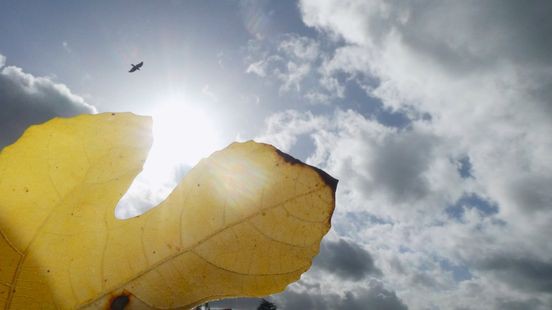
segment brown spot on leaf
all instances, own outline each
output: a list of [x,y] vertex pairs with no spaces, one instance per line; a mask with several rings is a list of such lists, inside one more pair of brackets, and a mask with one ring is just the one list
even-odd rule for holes
[[124,290],[121,294],[114,296],[110,297],[109,303],[107,309],[116,310],[123,310],[129,303],[132,296],[129,291]]

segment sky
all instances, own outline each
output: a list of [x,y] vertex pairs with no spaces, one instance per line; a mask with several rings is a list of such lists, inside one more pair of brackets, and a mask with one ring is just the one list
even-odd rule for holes
[[[0,2],[0,148],[13,143],[27,127],[58,116],[125,111],[154,116],[154,145],[145,168],[117,208],[117,216],[124,218],[138,214],[156,205],[198,160],[234,141],[255,140],[272,144],[295,157],[326,171],[339,180],[332,226],[311,269],[282,293],[266,297],[283,309],[552,309],[552,147],[552,3],[548,1],[487,0],[447,1],[310,0],[290,1],[4,1]],[[235,299],[216,303],[238,309],[254,309],[258,299]],[[133,63],[145,61],[141,71],[127,73]],[[179,142],[168,139],[178,133]]]

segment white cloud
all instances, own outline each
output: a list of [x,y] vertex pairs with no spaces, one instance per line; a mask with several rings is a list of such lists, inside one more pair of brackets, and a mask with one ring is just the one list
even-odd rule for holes
[[[261,140],[274,144],[284,150],[290,150],[301,136],[307,135],[315,141],[315,150],[307,162],[324,169],[340,180],[337,196],[337,208],[333,219],[334,232],[352,239],[366,247],[375,258],[377,267],[381,267],[387,287],[414,309],[443,305],[467,307],[477,299],[486,300],[486,305],[498,304],[505,300],[541,300],[540,293],[521,291],[511,285],[508,270],[514,267],[519,277],[523,276],[529,287],[541,288],[548,286],[547,278],[529,275],[530,266],[523,268],[523,263],[550,269],[547,256],[550,252],[545,237],[528,234],[521,231],[500,213],[493,215],[483,213],[468,202],[463,204],[464,212],[460,219],[450,218],[446,210],[464,195],[478,194],[485,199],[478,180],[471,178],[462,178],[456,162],[462,157],[453,142],[437,136],[434,128],[425,123],[415,122],[412,127],[400,130],[384,126],[353,111],[338,111],[332,116],[318,116],[308,112],[288,111],[276,114],[267,119],[267,127]],[[312,270],[304,277],[323,286],[322,291],[330,293],[353,287],[336,278],[327,284],[330,274]],[[494,262],[502,262],[503,268],[496,270],[489,267]],[[522,261],[508,262],[505,257],[524,257]],[[502,281],[500,285],[488,286],[493,281]],[[533,242],[524,242],[529,236]],[[478,287],[476,296],[472,287]],[[305,292],[312,295],[317,292]]]
[[[331,64],[335,68],[344,63],[341,69],[351,72],[356,70],[371,74],[381,81],[372,94],[379,97],[389,106],[398,109],[407,105],[431,115],[434,128],[439,135],[456,140],[471,158],[477,176],[490,194],[502,203],[503,212],[515,217],[528,214],[527,209],[540,210],[550,204],[552,198],[538,187],[551,182],[552,166],[546,155],[552,149],[552,135],[543,135],[542,132],[552,132],[552,125],[549,100],[539,98],[550,79],[543,72],[543,67],[552,67],[548,59],[528,59],[516,50],[519,43],[532,43],[523,38],[510,42],[524,30],[516,30],[508,20],[493,18],[496,27],[481,27],[490,40],[478,40],[481,34],[473,28],[494,17],[492,7],[486,7],[475,13],[469,4],[440,4],[432,8],[410,5],[357,4],[335,8],[332,1],[326,1],[327,6],[315,2],[303,1],[302,7],[307,23],[340,34],[350,42]],[[351,23],[369,25],[373,27],[354,28],[354,34],[346,31]],[[532,44],[527,47],[528,53],[538,54]],[[341,12],[327,11],[328,6]],[[524,189],[522,184],[536,184]],[[499,10],[511,13],[510,9]],[[526,196],[535,199],[522,199]]]
[[265,65],[266,64],[264,60],[260,60],[256,62],[250,64],[246,70],[246,73],[253,73],[261,77],[265,77],[266,76],[266,72]]
[[325,117],[315,116],[311,113],[303,113],[293,110],[289,110],[280,113],[274,114],[265,120],[266,126],[263,134],[255,139],[260,142],[270,143],[286,153],[295,145],[299,136],[311,133],[318,128],[322,128],[328,125],[328,121]]
[[258,140],[271,143],[288,152],[302,135],[309,135],[315,143],[315,151],[308,159],[308,163],[324,168],[340,180],[338,199],[344,199],[340,205],[341,210],[354,211],[368,211],[377,216],[395,219],[424,220],[427,215],[443,209],[460,198],[464,191],[474,189],[473,180],[463,179],[458,172],[456,161],[458,155],[442,141],[423,123],[415,124],[411,129],[401,130],[384,126],[353,111],[337,111],[334,116],[328,117],[290,110],[272,115],[266,121],[267,126],[264,134]]
[[276,76],[282,83],[281,91],[288,91],[293,89],[300,93],[301,89],[301,83],[310,72],[311,68],[310,64],[306,63],[299,64],[292,61],[290,61],[286,64],[284,72],[276,71]]
[[67,86],[63,84],[54,82],[51,78],[45,77],[36,77],[31,74],[23,72],[21,68],[13,66],[9,66],[3,67],[5,63],[5,57],[0,54],[0,104],[0,148],[14,142],[28,126],[46,121],[57,116],[67,117],[83,113],[96,113],[95,107],[89,104],[81,97],[71,92]]
[[248,56],[246,73],[251,73],[263,78],[278,81],[280,94],[295,94],[305,99],[305,103],[318,104],[328,104],[334,99],[344,97],[344,88],[335,77],[329,76],[324,70],[323,63],[328,57],[321,47],[319,42],[314,39],[294,34],[284,34],[272,40],[262,40],[250,41],[248,48]]
[[298,59],[302,59],[308,61],[314,61],[320,56],[319,43],[313,39],[306,37],[289,35],[288,37],[281,41],[278,47],[278,51],[282,51],[290,57]]
[[62,46],[67,53],[72,53],[72,50],[68,42],[66,41],[62,41]]
[[[546,237],[552,234],[552,195],[548,189],[552,187],[552,134],[550,94],[552,59],[548,34],[552,22],[536,25],[535,20],[543,20],[551,5],[543,3],[533,7],[515,2],[490,1],[483,4],[476,2],[433,1],[407,2],[304,0],[300,4],[304,22],[342,45],[323,62],[322,71],[328,78],[342,72],[352,77],[366,76],[364,89],[392,109],[408,112],[413,118],[412,126],[403,131],[387,128],[354,112],[339,112],[328,123],[333,124],[310,133],[316,142],[316,151],[309,161],[324,167],[340,179],[335,230],[367,244],[393,290],[412,308],[443,307],[479,307],[474,301],[483,300],[486,308],[499,308],[503,305],[529,304],[542,308],[550,307],[551,296],[541,289],[552,284],[546,278],[552,266],[552,247]],[[497,204],[499,213],[492,215],[480,213],[477,205],[465,207],[460,219],[449,219],[445,210],[462,196],[474,193]],[[463,179],[456,170],[458,159],[469,157],[472,178]],[[458,282],[443,260],[467,269],[456,273],[471,273],[471,279]],[[347,217],[347,211],[355,214],[352,219]],[[516,278],[528,289],[521,289]],[[362,210],[370,216],[362,218]],[[418,115],[427,115],[423,121]]]

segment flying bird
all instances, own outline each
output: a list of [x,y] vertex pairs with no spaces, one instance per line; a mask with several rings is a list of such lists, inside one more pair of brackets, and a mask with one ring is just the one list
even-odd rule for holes
[[135,65],[133,64],[131,64],[132,67],[129,72],[131,73],[137,70],[141,70],[140,69],[143,65],[143,61]]

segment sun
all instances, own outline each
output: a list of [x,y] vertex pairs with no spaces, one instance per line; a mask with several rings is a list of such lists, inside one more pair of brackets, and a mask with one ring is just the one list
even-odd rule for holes
[[153,119],[153,144],[146,161],[143,170],[136,178],[117,206],[115,215],[119,218],[127,218],[140,214],[163,201],[178,183],[184,174],[200,160],[222,147],[220,135],[213,118],[204,109],[185,101],[171,101],[160,106],[152,113]]
[[166,165],[166,163],[181,164],[193,166],[202,158],[209,155],[219,144],[219,139],[213,119],[203,110],[191,105],[175,103],[163,106],[156,110],[153,115],[153,135],[154,139],[153,146],[148,159],[149,164],[155,167]]

